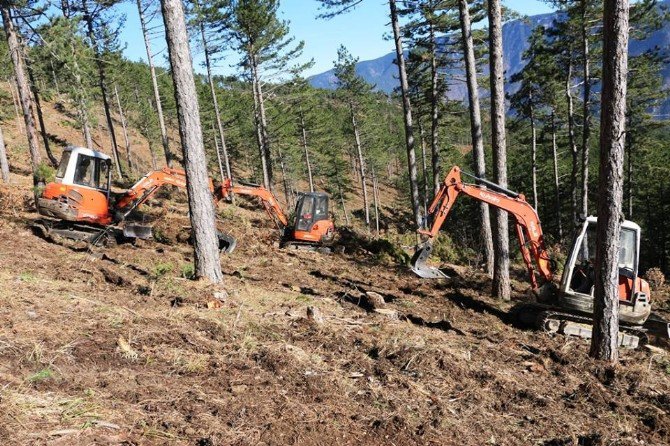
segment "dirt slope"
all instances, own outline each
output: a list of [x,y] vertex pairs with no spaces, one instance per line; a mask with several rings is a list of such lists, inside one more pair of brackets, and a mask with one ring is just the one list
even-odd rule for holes
[[[182,242],[188,222],[182,202],[155,202],[149,213],[163,216],[158,226],[161,241],[90,250],[54,245],[34,236],[27,227],[33,217],[24,188],[0,188],[0,444],[273,445],[394,445],[417,444],[454,445],[661,445],[670,443],[670,360],[666,354],[644,350],[623,352],[622,366],[612,372],[587,359],[587,342],[521,330],[505,323],[508,306],[487,298],[488,280],[463,268],[456,268],[457,277],[443,283],[420,281],[400,267],[375,263],[381,257],[362,251],[326,256],[315,253],[283,251],[273,246],[276,234],[261,213],[225,205],[220,211],[222,226],[240,238],[237,252],[222,259],[226,291],[183,279],[192,260],[190,247]],[[386,302],[381,313],[374,312],[365,292],[378,292]],[[318,308],[323,324],[307,318],[307,307]],[[515,282],[515,298],[523,299],[525,284]]]

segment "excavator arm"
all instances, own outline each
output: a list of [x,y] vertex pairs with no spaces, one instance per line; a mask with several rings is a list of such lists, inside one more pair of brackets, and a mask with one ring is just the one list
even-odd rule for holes
[[[145,202],[160,188],[165,185],[172,185],[181,188],[185,188],[187,183],[185,171],[181,169],[176,169],[165,167],[162,169],[149,172],[136,183],[119,198],[116,203],[116,209],[126,216],[133,210]],[[214,191],[214,186],[211,178],[209,181],[209,187],[212,192]]]
[[278,228],[282,231],[289,226],[289,220],[273,193],[269,190],[261,186],[233,186],[231,179],[226,179],[217,190],[215,193],[215,198],[217,201],[223,199],[230,200],[234,194],[254,197],[259,198],[270,218],[274,221]]
[[524,196],[505,189],[498,185],[479,178],[472,177],[488,187],[477,184],[469,184],[462,181],[460,168],[453,167],[442,184],[429,209],[429,213],[433,218],[431,227],[427,230],[419,230],[420,234],[427,236],[428,240],[419,246],[412,260],[412,270],[421,277],[428,278],[435,278],[446,277],[438,268],[428,267],[425,263],[432,250],[432,242],[444,223],[457,198],[462,194],[506,211],[514,216],[516,223],[516,231],[523,259],[528,271],[532,289],[536,290],[538,286],[533,259],[537,267],[537,271],[546,282],[551,282],[553,278],[552,262],[545,247],[541,225],[537,213],[533,207],[525,201]]

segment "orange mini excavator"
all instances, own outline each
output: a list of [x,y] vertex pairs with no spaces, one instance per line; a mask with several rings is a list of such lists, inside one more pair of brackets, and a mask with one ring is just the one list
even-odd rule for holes
[[[518,320],[546,331],[589,338],[591,334],[594,286],[595,231],[598,219],[594,217],[584,218],[576,235],[565,265],[559,287],[553,284],[555,262],[550,258],[545,245],[541,224],[537,213],[522,194],[516,193],[489,181],[464,173],[457,167],[453,167],[442,184],[429,209],[432,222],[430,230],[419,230],[420,235],[429,237],[427,241],[418,246],[412,261],[412,271],[423,278],[448,278],[443,272],[426,264],[432,250],[432,240],[438,233],[458,197],[462,194],[506,211],[514,217],[522,256],[528,273],[532,289],[538,297],[538,303],[525,305],[517,312]],[[651,300],[649,284],[638,275],[639,258],[640,226],[626,220],[621,227],[618,287],[619,291],[620,345],[634,347],[649,334],[666,339],[670,337],[670,323],[651,313]],[[476,184],[463,182],[461,174],[471,177]],[[538,285],[537,274],[542,281],[542,286]]]
[[215,192],[216,198],[230,200],[235,195],[254,197],[259,199],[270,217],[278,227],[281,237],[280,246],[304,249],[315,249],[329,251],[335,236],[335,228],[329,212],[329,199],[327,194],[318,192],[300,193],[295,208],[294,218],[292,222],[272,192],[264,187],[259,185],[251,184],[233,185],[231,179],[226,179]]
[[[37,201],[38,212],[45,217],[35,222],[33,229],[40,235],[47,237],[54,235],[91,242],[95,244],[101,241],[108,235],[130,239],[138,238],[142,239],[151,238],[151,228],[131,222],[128,218],[134,210],[144,203],[160,188],[165,185],[171,185],[182,188],[186,187],[186,178],[184,170],[167,168],[149,172],[127,191],[115,194],[111,189],[111,158],[104,154],[87,148],[69,147],[64,150],[53,182],[47,183]],[[218,233],[220,250],[227,253],[234,251],[236,240],[228,234]],[[214,193],[214,187],[210,179],[210,188]],[[218,194],[213,194],[215,201]]]

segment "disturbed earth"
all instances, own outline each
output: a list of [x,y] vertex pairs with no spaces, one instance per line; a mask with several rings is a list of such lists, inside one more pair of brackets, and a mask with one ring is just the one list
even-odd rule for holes
[[[47,241],[31,233],[30,224],[37,217],[24,191],[5,187],[0,192],[0,444],[13,445],[328,445],[662,445],[670,443],[670,358],[665,347],[622,351],[620,365],[613,369],[588,358],[588,341],[521,329],[510,323],[509,308],[529,298],[521,271],[513,284],[514,300],[507,304],[489,298],[490,281],[483,273],[451,265],[451,279],[425,282],[351,232],[344,251],[330,255],[278,249],[276,232],[260,210],[223,205],[219,210],[220,225],[239,239],[236,252],[220,258],[225,280],[220,288],[189,279],[193,263],[184,200],[155,201],[146,218],[156,220],[155,240],[95,247]],[[666,294],[658,292],[657,307],[667,309]]]

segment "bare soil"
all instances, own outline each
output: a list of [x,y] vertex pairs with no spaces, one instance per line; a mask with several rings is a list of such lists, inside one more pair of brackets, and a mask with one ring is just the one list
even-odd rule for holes
[[[239,237],[238,250],[221,259],[226,280],[222,288],[185,279],[192,261],[190,248],[181,235],[189,223],[182,204],[174,201],[155,204],[149,211],[160,215],[161,241],[93,248],[52,244],[32,234],[28,227],[35,215],[20,187],[0,189],[0,444],[251,445],[332,445],[485,445],[661,445],[670,443],[670,358],[661,350],[622,351],[621,365],[613,369],[588,359],[588,341],[523,330],[508,324],[507,312],[512,305],[488,298],[489,280],[478,272],[454,266],[454,278],[442,282],[420,281],[403,267],[380,262],[376,253],[352,248],[342,254],[324,255],[312,252],[281,250],[274,245],[277,235],[261,212],[225,205],[220,211],[222,227]],[[515,301],[527,299],[524,282],[514,282]],[[307,317],[307,307],[316,308],[324,322]]]

